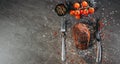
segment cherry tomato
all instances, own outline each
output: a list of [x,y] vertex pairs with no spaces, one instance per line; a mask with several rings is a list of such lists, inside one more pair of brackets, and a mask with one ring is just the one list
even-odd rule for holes
[[77,9],[80,8],[80,4],[77,2],[75,3],[74,3],[73,7]]
[[88,11],[89,10],[85,9],[84,8],[83,15],[88,16]]
[[90,7],[88,10],[90,14],[93,14],[95,10],[93,9],[95,8]]
[[74,9],[73,11],[72,9],[70,12],[70,15],[74,15],[75,13]]
[[80,4],[84,7],[87,7],[88,5],[89,4],[85,1],[84,1]]
[[75,10],[75,16],[76,16],[80,15],[80,11],[79,10]]

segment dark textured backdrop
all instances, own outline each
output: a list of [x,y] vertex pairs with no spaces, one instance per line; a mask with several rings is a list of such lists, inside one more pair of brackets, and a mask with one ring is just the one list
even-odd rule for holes
[[[54,13],[54,8],[57,3],[61,2],[61,0],[57,1],[59,0],[0,0],[0,64],[61,64],[60,51],[59,51],[61,47],[60,42],[60,31],[59,33],[60,25],[60,20],[61,18],[57,16],[55,12]],[[120,56],[120,13],[120,5],[119,7],[120,1],[118,0],[99,0],[97,3],[99,7],[95,14],[101,17],[104,17],[108,23],[109,25],[105,27],[105,29],[106,35],[109,37],[106,37],[102,44],[104,48],[103,47],[104,53],[104,58],[108,60],[107,61],[105,64],[119,64]]]

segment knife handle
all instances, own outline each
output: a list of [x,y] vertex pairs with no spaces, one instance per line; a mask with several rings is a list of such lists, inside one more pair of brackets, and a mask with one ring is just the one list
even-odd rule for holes
[[101,46],[100,42],[97,42],[97,55],[96,62],[101,62],[101,53],[102,55],[101,50]]

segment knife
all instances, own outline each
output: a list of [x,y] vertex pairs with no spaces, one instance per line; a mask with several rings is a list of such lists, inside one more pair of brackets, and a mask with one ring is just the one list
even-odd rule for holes
[[99,20],[97,20],[96,25],[96,33],[97,45],[97,52],[96,61],[97,63],[101,63],[101,58],[102,52],[101,48],[102,50],[101,40],[100,31],[101,33]]

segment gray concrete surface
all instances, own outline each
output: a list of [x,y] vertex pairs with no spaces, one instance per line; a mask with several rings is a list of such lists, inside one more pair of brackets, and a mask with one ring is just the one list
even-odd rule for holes
[[[45,0],[0,0],[0,64],[61,64],[60,50],[61,50],[60,34],[59,29],[60,31],[60,24],[61,18],[57,16],[55,12],[54,11],[54,5],[61,1],[53,0],[49,0],[51,1]],[[120,13],[120,5],[119,7],[120,1],[118,0],[101,0],[96,3],[98,3],[100,7],[96,13],[94,13],[98,16],[101,16],[105,18],[109,23],[109,25],[105,26],[105,31],[106,35],[110,35],[110,36],[105,38],[102,44],[103,44],[104,49],[103,47],[104,54],[103,55],[104,59],[106,59],[108,60],[104,63],[102,64],[119,64],[120,56],[120,19],[119,21]],[[87,63],[90,64],[92,63]]]

